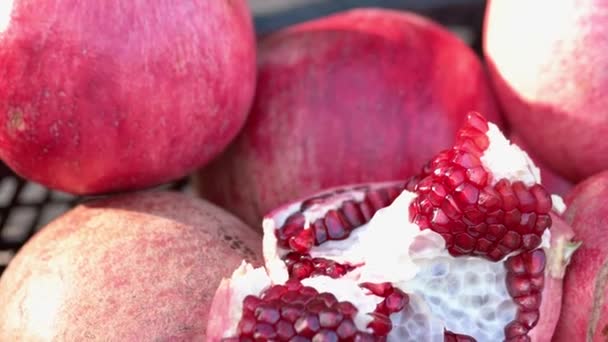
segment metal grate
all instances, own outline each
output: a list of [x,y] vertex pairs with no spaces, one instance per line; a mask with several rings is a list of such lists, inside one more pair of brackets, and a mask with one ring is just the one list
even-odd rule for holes
[[[39,229],[77,204],[90,198],[76,196],[62,192],[48,189],[36,183],[26,181],[12,173],[4,164],[0,163],[0,276],[10,260],[26,241],[36,233]],[[188,180],[184,179],[177,182],[160,187],[174,190],[183,191],[187,190]]]
[[[249,0],[253,12],[257,32],[261,36],[285,26],[355,7],[366,7],[370,6],[409,10],[425,15],[445,25],[459,35],[479,54],[481,53],[481,31],[485,2],[481,0]],[[35,183],[28,182],[18,177],[0,162],[0,276],[12,257],[33,234],[47,223],[86,198],[79,197],[48,189]],[[187,191],[189,182],[185,179],[163,187],[174,190]]]

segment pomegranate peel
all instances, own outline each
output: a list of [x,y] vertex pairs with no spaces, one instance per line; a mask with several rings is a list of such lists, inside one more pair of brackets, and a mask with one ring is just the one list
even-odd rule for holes
[[[489,132],[484,139],[476,131],[487,126],[487,133],[494,129],[480,115],[470,114],[449,159],[461,166],[468,182],[478,181],[477,186],[492,187],[507,182],[509,186],[495,191],[501,195],[499,205],[503,206],[506,198],[518,199],[510,210],[518,209],[526,213],[536,210],[547,217],[534,245],[511,247],[496,259],[480,253],[454,253],[445,233],[419,224],[411,208],[429,196],[422,188],[426,178],[430,184],[437,181],[433,176],[441,175],[441,158],[451,152],[442,153],[424,168],[420,176],[408,182],[378,183],[337,188],[285,205],[267,215],[263,221],[265,269],[254,269],[244,264],[219,290],[212,309],[220,319],[210,325],[208,335],[229,341],[302,338],[314,341],[336,340],[407,341],[542,341],[552,334],[561,304],[561,280],[570,255],[567,248],[571,235],[569,228],[554,212],[562,210],[559,198],[552,199],[539,185],[540,179],[538,170],[527,156],[503,137],[496,139]],[[299,320],[284,322],[287,318],[276,314],[283,306],[290,307],[300,297]],[[513,231],[521,232],[521,222],[502,218],[506,234]],[[263,291],[257,285],[243,290],[238,283],[252,284],[263,273]],[[492,163],[500,154],[515,156],[512,163]],[[305,300],[296,292],[287,289],[292,286],[309,291]],[[498,149],[495,157],[485,153],[495,143],[504,145]],[[262,308],[248,311],[244,296]],[[460,210],[469,208],[460,201],[454,201]],[[234,315],[235,308],[241,319],[223,319]],[[557,229],[550,231],[546,229],[553,221]],[[324,320],[329,326],[321,326],[321,311]],[[228,305],[225,297],[233,298]],[[330,306],[327,298],[334,298]]]

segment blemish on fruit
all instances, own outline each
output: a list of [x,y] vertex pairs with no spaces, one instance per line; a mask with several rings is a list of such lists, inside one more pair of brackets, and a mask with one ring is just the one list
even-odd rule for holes
[[8,115],[7,128],[10,135],[15,136],[17,133],[25,131],[26,127],[27,127],[23,117],[23,111],[19,108],[9,108]]

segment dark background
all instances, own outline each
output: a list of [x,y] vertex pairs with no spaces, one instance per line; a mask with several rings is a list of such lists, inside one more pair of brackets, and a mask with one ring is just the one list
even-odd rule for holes
[[[257,34],[261,37],[285,26],[356,7],[379,7],[413,11],[433,19],[443,24],[456,33],[479,53],[481,49],[481,30],[485,5],[484,0],[249,0],[253,13]],[[67,194],[47,189],[37,184],[20,179],[0,162],[0,275],[16,251],[41,227],[83,199]],[[188,180],[185,179],[164,187],[183,191],[190,191]]]

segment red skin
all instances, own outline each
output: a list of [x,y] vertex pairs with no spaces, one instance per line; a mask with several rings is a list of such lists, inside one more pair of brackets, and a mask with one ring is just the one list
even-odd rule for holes
[[242,127],[252,100],[255,83],[255,55],[254,36],[250,14],[245,0],[222,1],[190,0],[176,4],[164,1],[131,1],[15,0],[10,13],[12,20],[6,28],[0,27],[0,157],[20,175],[50,187],[78,194],[100,193],[149,187],[181,177],[218,155]]
[[552,168],[575,183],[608,168],[608,103],[608,99],[605,95],[608,90],[608,32],[608,2],[597,0],[565,0],[561,1],[541,0],[532,2],[524,0],[492,0],[487,7],[484,48],[495,89],[506,116],[514,131],[522,137],[533,151]]
[[542,184],[550,194],[557,194],[564,197],[573,186],[571,182],[567,180],[548,167],[532,153],[524,141],[516,134],[512,134],[508,139],[525,151],[539,168],[541,173]]
[[242,132],[227,152],[200,173],[199,185],[204,196],[234,212],[250,224],[260,226],[262,215],[281,204],[326,188],[351,183],[404,179],[418,172],[430,156],[452,145],[455,135],[470,110],[477,110],[493,121],[500,120],[485,72],[479,60],[469,48],[455,36],[436,24],[413,14],[386,10],[359,9],[293,26],[270,36],[260,43],[256,97],[251,114]]
[[[563,309],[555,335],[555,342],[586,341],[601,342],[606,341],[608,334],[608,238],[606,231],[608,223],[608,170],[592,177],[577,185],[566,199],[568,207],[564,215],[565,219],[570,222],[578,240],[583,242],[581,247],[573,256],[568,272],[565,278]],[[591,319],[595,316],[596,320]]]
[[[51,223],[25,245],[12,261],[0,280],[0,341],[82,341],[90,339],[104,341],[204,341],[206,328],[212,297],[222,277],[229,276],[244,258],[260,266],[262,262],[261,236],[225,211],[204,201],[181,194],[160,192],[130,195],[79,206]],[[239,240],[238,247],[231,247]]]

